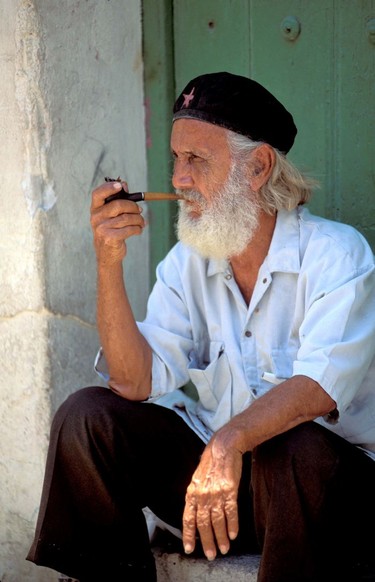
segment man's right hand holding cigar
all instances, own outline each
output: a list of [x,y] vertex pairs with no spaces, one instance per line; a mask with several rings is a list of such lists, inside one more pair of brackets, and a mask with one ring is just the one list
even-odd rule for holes
[[126,255],[126,247],[125,240],[131,236],[141,234],[145,225],[141,207],[133,201],[124,199],[112,200],[110,204],[106,204],[106,199],[110,196],[117,194],[122,189],[128,192],[128,187],[126,181],[111,181],[103,184],[94,190],[92,194],[91,215],[91,225],[94,237],[94,244],[98,262],[112,263],[121,262]]

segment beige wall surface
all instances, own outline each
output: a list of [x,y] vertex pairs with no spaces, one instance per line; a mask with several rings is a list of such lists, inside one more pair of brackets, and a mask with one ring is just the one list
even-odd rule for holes
[[[146,189],[146,173],[144,123],[141,0],[0,0],[0,347],[1,351],[0,402],[0,581],[5,582],[57,581],[56,572],[29,564],[25,559],[33,534],[39,503],[51,417],[65,396],[80,387],[98,381],[92,367],[98,342],[95,322],[95,264],[89,220],[90,192],[108,175],[126,177],[133,190]],[[125,272],[131,273],[128,288],[136,316],[143,317],[148,290],[148,238],[147,234],[131,243]]]

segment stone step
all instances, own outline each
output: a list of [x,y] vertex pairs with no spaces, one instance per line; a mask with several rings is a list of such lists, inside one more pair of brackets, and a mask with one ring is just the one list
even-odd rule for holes
[[[157,547],[153,551],[156,559],[157,575],[158,582],[233,582],[233,578],[237,582],[256,582],[260,556],[254,555],[233,556],[227,557],[220,556],[211,562],[203,558],[194,558],[175,552],[171,553]],[[61,574],[57,578],[58,582],[80,582],[70,577]]]
[[260,556],[254,555],[232,556],[221,556],[210,562],[203,558],[195,558],[177,553],[168,553],[161,549],[156,547],[154,553],[156,559],[158,582],[234,582],[256,582],[258,569],[260,560]]

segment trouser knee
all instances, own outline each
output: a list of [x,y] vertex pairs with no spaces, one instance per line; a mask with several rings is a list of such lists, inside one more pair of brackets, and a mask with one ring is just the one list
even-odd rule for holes
[[65,451],[73,452],[76,447],[83,448],[88,441],[97,438],[101,438],[100,435],[106,435],[110,437],[112,421],[112,415],[111,411],[115,405],[114,400],[120,398],[113,394],[109,389],[101,387],[88,387],[79,390],[69,396],[57,411],[54,417],[51,428],[51,442],[56,441],[57,448],[63,447]]

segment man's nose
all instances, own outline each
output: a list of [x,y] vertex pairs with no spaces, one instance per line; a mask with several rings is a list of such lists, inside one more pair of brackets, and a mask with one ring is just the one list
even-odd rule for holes
[[187,162],[180,160],[175,160],[173,173],[172,180],[173,187],[176,189],[189,189],[193,188],[194,183],[192,178],[190,166]]

